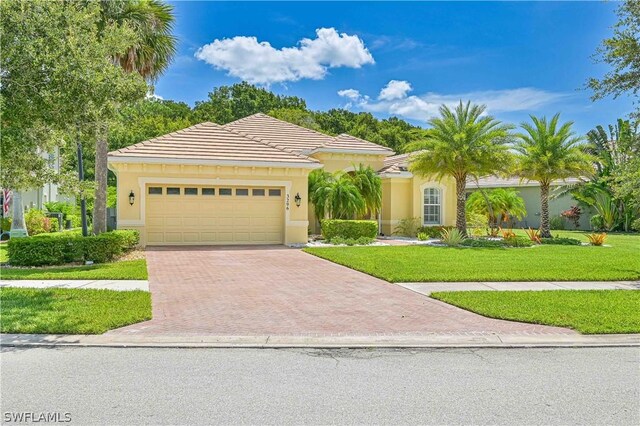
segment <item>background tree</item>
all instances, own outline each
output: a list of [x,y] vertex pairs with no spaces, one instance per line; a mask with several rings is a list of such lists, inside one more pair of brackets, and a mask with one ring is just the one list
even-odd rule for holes
[[489,115],[483,115],[487,106],[461,102],[452,110],[444,104],[440,108],[440,116],[428,121],[431,126],[424,141],[411,144],[410,148],[419,152],[411,157],[410,168],[415,174],[440,179],[449,176],[454,178],[456,183],[456,227],[462,235],[466,235],[466,186],[467,178],[474,176],[478,177],[492,174],[508,168],[511,158],[508,147],[511,126],[502,123]]
[[587,84],[594,91],[593,100],[600,99],[610,95],[617,97],[628,92],[636,98],[640,89],[640,3],[636,0],[625,0],[619,4],[617,9],[618,21],[613,28],[614,32],[612,37],[604,40],[596,52],[595,58],[596,62],[605,63],[613,68],[600,79],[594,78],[590,79]]
[[[129,41],[125,49],[115,52],[110,56],[128,73],[137,74],[146,80],[152,82],[168,67],[176,51],[176,38],[171,34],[174,21],[173,6],[158,0],[118,0],[118,1],[101,1],[101,17],[100,26],[102,37],[108,37],[108,33],[104,31],[112,23],[133,29],[134,36]],[[104,115],[98,123],[96,130],[95,176],[96,182],[95,197],[93,215],[93,232],[98,234],[106,231],[106,219],[108,164],[108,122],[111,115]]]
[[306,104],[304,100],[298,97],[277,95],[265,89],[257,87],[246,82],[242,82],[229,86],[216,87],[208,96],[208,101],[196,101],[193,111],[193,122],[199,122],[209,121],[219,124],[225,124],[256,113],[267,113],[272,110],[285,109],[291,109],[306,110]]
[[547,121],[546,117],[539,118],[530,115],[532,123],[523,122],[521,126],[525,133],[518,133],[515,148],[518,153],[516,168],[520,176],[524,179],[540,182],[541,212],[541,223],[540,227],[541,237],[546,238],[551,238],[549,218],[549,189],[552,181],[574,177],[589,176],[593,174],[593,157],[585,151],[582,137],[576,136],[572,129],[573,122],[569,122],[559,125],[559,114],[555,114],[551,120]]
[[[47,168],[47,162],[37,158],[51,151],[57,146],[74,150],[76,142],[93,143],[97,119],[113,114],[113,101],[126,102],[145,93],[145,84],[139,77],[128,75],[113,63],[113,55],[122,52],[135,36],[131,29],[111,22],[101,23],[99,3],[6,0],[0,3],[0,34],[2,53],[0,65],[3,75],[0,91],[2,106],[2,186],[19,191],[41,185],[43,179],[54,180]],[[14,196],[14,216],[13,229],[21,225],[21,206]]]

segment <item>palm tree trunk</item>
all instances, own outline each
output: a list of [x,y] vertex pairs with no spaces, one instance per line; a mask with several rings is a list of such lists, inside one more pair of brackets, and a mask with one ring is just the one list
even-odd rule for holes
[[456,193],[457,197],[456,218],[456,227],[461,234],[466,237],[467,236],[466,213],[466,177],[456,178]]
[[24,216],[24,212],[22,204],[22,195],[20,191],[14,190],[12,196],[12,220],[10,232],[10,238],[17,238],[29,236],[26,227]]
[[549,206],[548,202],[549,196],[549,183],[541,183],[540,189],[541,203],[541,213],[540,236],[543,238],[550,238],[551,236],[550,230],[549,213]]
[[95,235],[106,232],[107,215],[106,213],[108,164],[108,152],[107,131],[106,126],[99,125],[96,141],[95,172],[96,187],[95,188],[95,197],[93,215],[93,231]]

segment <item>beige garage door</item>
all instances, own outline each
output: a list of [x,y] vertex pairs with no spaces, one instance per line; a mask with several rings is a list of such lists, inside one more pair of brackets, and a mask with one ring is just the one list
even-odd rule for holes
[[178,244],[281,244],[284,240],[284,189],[272,187],[253,187],[166,185],[149,185],[146,189],[146,214],[145,223],[148,245]]

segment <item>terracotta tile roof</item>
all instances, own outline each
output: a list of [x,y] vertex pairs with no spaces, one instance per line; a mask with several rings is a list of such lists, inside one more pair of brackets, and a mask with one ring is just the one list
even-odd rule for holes
[[407,153],[386,157],[384,160],[384,167],[377,172],[381,174],[384,173],[384,174],[399,173],[408,171],[408,161],[411,153]]
[[140,159],[182,159],[186,161],[255,162],[266,162],[299,164],[300,166],[319,164],[317,160],[292,151],[282,147],[277,147],[254,138],[248,137],[232,130],[210,122],[205,122],[163,136],[152,139],[108,153],[111,160]]
[[224,126],[243,135],[255,138],[275,147],[288,149],[294,152],[307,154],[316,151],[329,150],[350,151],[359,151],[365,153],[390,154],[394,152],[388,148],[345,134],[334,137],[271,117],[265,114],[259,113],[229,123]]
[[314,151],[331,151],[338,150],[342,151],[359,152],[384,155],[392,155],[394,152],[389,148],[346,134],[341,134],[331,139],[329,143],[315,149]]
[[261,113],[258,113],[224,125],[224,127],[246,136],[252,137],[275,147],[283,148],[298,152],[309,152],[332,141],[332,137],[300,126],[277,119]]

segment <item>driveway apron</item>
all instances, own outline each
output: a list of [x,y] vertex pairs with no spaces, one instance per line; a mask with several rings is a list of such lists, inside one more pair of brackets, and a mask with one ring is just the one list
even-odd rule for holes
[[146,250],[154,319],[108,332],[117,334],[182,335],[186,334],[240,336],[287,335],[313,336],[344,335],[418,335],[441,334],[468,335],[507,334],[575,334],[569,329],[491,319],[454,307],[404,288],[291,248],[280,246],[244,246],[240,247],[191,246],[187,247],[151,247]]

